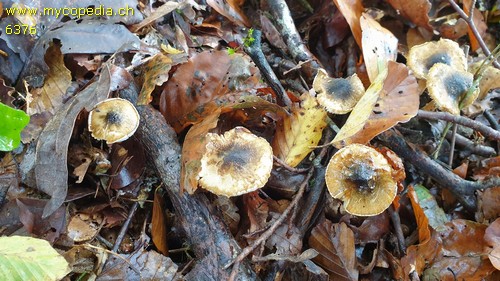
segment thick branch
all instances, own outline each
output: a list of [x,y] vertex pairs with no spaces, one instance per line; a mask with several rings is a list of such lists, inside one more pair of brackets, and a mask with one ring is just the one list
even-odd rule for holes
[[411,164],[425,174],[430,176],[442,187],[451,191],[468,210],[474,211],[476,207],[476,202],[474,194],[476,190],[500,186],[500,178],[494,178],[484,181],[478,181],[476,182],[465,180],[456,175],[443,167],[426,155],[415,148],[410,147],[401,135],[392,130],[389,130],[379,135],[379,139],[387,146],[407,162]]
[[[191,196],[186,193],[181,194],[179,186],[181,163],[180,164],[181,148],[177,141],[177,137],[174,131],[166,122],[162,115],[150,106],[136,106],[142,119],[136,135],[140,140],[164,184],[178,216],[180,223],[185,231],[194,252],[199,259],[193,269],[186,276],[186,280],[227,280],[229,273],[224,268],[241,249],[233,238],[225,225],[218,216],[213,216],[216,212],[204,194]],[[245,263],[241,263],[239,269],[238,280],[256,280],[256,276],[252,269]],[[137,89],[132,83],[130,87],[120,92],[120,96],[135,103],[137,96]]]

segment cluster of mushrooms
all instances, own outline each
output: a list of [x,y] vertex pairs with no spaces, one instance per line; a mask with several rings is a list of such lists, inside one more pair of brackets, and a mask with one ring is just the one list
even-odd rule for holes
[[[208,133],[205,153],[201,159],[201,167],[198,177],[199,185],[215,194],[229,197],[251,192],[263,187],[267,182],[273,166],[273,152],[269,143],[264,139],[255,135],[244,127],[236,127],[222,134]],[[345,211],[351,214],[361,216],[371,216],[379,214],[388,208],[396,196],[398,188],[398,181],[403,179],[394,176],[394,169],[384,155],[374,148],[361,144],[352,144],[342,148],[335,153],[328,164],[325,178],[327,187],[332,197],[342,200]],[[408,55],[408,65],[416,77],[426,82],[427,89],[437,108],[458,115],[462,107],[470,104],[477,98],[478,90],[468,91],[473,82],[473,75],[467,72],[467,63],[464,53],[455,42],[445,39],[412,47]],[[89,130],[94,138],[104,140],[109,144],[126,140],[135,132],[139,124],[139,114],[131,103],[122,99],[114,98],[98,103],[89,115]],[[332,114],[345,114],[350,112],[365,93],[363,84],[356,74],[346,78],[330,78],[324,69],[320,69],[312,84],[319,104]],[[466,92],[472,93],[465,97]]]

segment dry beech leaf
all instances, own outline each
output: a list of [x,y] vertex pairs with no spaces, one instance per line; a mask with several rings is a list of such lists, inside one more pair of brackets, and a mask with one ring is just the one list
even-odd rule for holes
[[89,111],[99,102],[107,98],[111,82],[109,68],[105,66],[98,81],[93,83],[66,102],[63,106],[46,125],[38,140],[36,150],[35,176],[38,189],[51,196],[51,197],[43,212],[44,219],[49,216],[62,205],[66,197],[68,188],[67,181],[68,177],[67,156],[69,141],[72,135],[74,123],[81,110],[85,109]]
[[315,249],[320,254],[314,258],[313,261],[322,267],[329,275],[331,280],[358,280],[359,272],[357,268],[357,263],[355,251],[354,235],[351,229],[344,223],[334,224],[327,220],[322,223],[317,225],[312,231],[308,241],[311,248]]
[[151,223],[152,225],[151,233],[153,242],[158,251],[165,256],[169,256],[168,249],[167,238],[168,234],[168,230],[166,226],[165,205],[164,200],[160,192],[156,189],[154,196],[152,215]]
[[417,114],[419,106],[419,94],[417,81],[414,76],[410,74],[406,66],[402,64],[389,61],[387,70],[380,74],[377,78],[367,90],[365,94],[354,108],[345,124],[338,133],[332,142],[336,146],[341,147],[353,143],[359,143],[364,144],[368,142],[376,136],[401,122],[407,122]]
[[427,0],[414,0],[410,1],[404,0],[388,0],[389,4],[397,11],[397,13],[408,19],[413,23],[418,26],[426,29],[429,31],[433,30],[432,26],[429,23],[429,18],[428,14],[431,8],[431,3]]
[[155,87],[155,86],[159,86],[168,80],[168,74],[172,66],[172,62],[173,62],[171,58],[161,53],[158,53],[149,61],[145,67],[144,74],[144,80],[140,94],[137,103],[139,105],[145,105],[150,103],[152,99],[151,94]]
[[362,35],[360,23],[360,19],[364,10],[361,0],[333,0],[333,1],[342,14],[344,16],[350,27],[354,38],[361,50],[362,48]]
[[360,24],[362,32],[363,55],[367,72],[371,82],[373,82],[379,73],[379,69],[383,69],[387,67],[388,61],[395,61],[397,56],[398,44],[398,39],[388,30],[383,27],[367,13],[363,13],[360,19]]
[[33,89],[27,98],[27,113],[30,115],[47,111],[53,114],[61,107],[66,90],[71,85],[71,72],[64,66],[64,59],[59,47],[54,44],[48,48],[45,57],[45,61],[49,68],[43,87]]
[[135,32],[161,18],[173,11],[177,9],[180,9],[184,7],[185,3],[179,3],[172,1],[168,1],[159,7],[150,15],[139,23],[132,26],[131,31]]
[[313,149],[319,142],[321,138],[323,130],[326,125],[326,120],[327,114],[323,107],[318,104],[315,97],[313,97],[308,93],[304,93],[301,97],[301,106],[295,105],[292,109],[291,114],[285,117],[277,126],[277,130],[272,144],[273,150],[276,156],[283,160],[289,165],[293,167],[297,166]]
[[78,213],[71,217],[68,224],[66,232],[69,238],[76,242],[82,242],[90,240],[94,238],[98,233],[103,220],[102,216],[99,214],[93,215],[89,215]]
[[181,171],[180,186],[181,190],[184,190],[191,194],[195,192],[198,187],[198,175],[201,170],[201,159],[204,154],[206,149],[205,147],[207,143],[206,135],[209,131],[217,126],[218,119],[221,113],[220,108],[207,117],[203,121],[192,126],[186,135],[182,149],[181,162]]
[[[238,54],[230,55],[225,51],[206,51],[193,56],[185,63],[179,66],[166,83],[161,95],[160,102],[160,110],[165,117],[168,123],[178,132],[192,123],[191,113],[199,112],[201,107],[222,96],[231,93],[240,93],[249,90],[253,90],[259,82],[258,68],[252,66],[247,56]],[[209,115],[213,110],[206,111]]]
[[491,89],[500,88],[500,69],[496,68],[492,66],[488,66],[484,71],[482,74],[482,78],[479,82],[480,93],[478,99],[480,100],[485,98]]
[[489,225],[486,230],[485,233],[484,239],[488,245],[492,248],[488,256],[493,266],[498,270],[500,270],[500,218],[497,218],[494,222]]
[[219,196],[212,202],[221,212],[225,223],[230,229],[231,233],[236,234],[239,229],[240,218],[239,209],[236,205],[231,198],[224,196]]
[[262,198],[258,195],[259,191],[255,191],[242,195],[244,205],[245,213],[249,221],[250,225],[248,233],[253,233],[259,230],[264,229],[267,224],[267,219],[269,215],[269,206],[267,201]]
[[231,0],[208,0],[205,2],[220,14],[224,16],[237,25],[249,27],[251,26],[250,22],[241,9],[238,5],[237,1]]
[[430,265],[425,271],[423,277],[424,280],[430,280],[437,276],[442,280],[489,280],[488,277],[497,270],[486,257],[489,251],[489,248],[485,238],[486,225],[472,221],[461,219],[456,219],[445,224],[439,234],[443,242],[441,253]]
[[429,226],[429,222],[423,210],[418,203],[418,197],[412,186],[408,186],[408,193],[415,216],[417,224],[418,232],[419,244],[408,246],[406,256],[401,259],[401,263],[406,276],[409,276],[410,272],[416,271],[418,275],[421,275],[426,265],[432,262],[441,248],[441,241],[433,236],[431,236],[431,229]]

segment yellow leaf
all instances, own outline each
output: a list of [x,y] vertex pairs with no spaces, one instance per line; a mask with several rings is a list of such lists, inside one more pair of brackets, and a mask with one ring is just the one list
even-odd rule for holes
[[161,48],[165,53],[170,54],[180,54],[184,52],[181,50],[179,50],[173,47],[169,44],[166,45],[162,43],[161,46]]
[[172,59],[160,53],[154,56],[147,64],[144,71],[144,80],[143,84],[138,100],[138,104],[141,105],[149,104],[151,100],[151,94],[157,84],[159,86],[168,80],[168,74],[172,66]]
[[327,113],[317,102],[316,98],[311,96],[309,93],[304,93],[301,97],[302,102],[300,107],[296,106],[292,108],[292,113],[283,119],[277,126],[275,137],[272,144],[275,155],[286,162],[290,166],[295,167],[306,157],[319,142],[321,138],[323,129],[326,125],[326,119]]

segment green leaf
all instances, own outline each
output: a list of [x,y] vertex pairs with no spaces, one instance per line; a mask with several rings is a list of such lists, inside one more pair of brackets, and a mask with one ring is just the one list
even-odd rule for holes
[[0,127],[0,151],[10,151],[18,147],[20,143],[20,134],[23,128],[29,123],[30,117],[23,111],[12,108],[0,102],[0,124],[2,124]]
[[425,214],[429,221],[429,225],[436,230],[440,230],[449,220],[446,215],[442,208],[439,206],[434,197],[427,188],[422,185],[416,184],[414,188],[418,198],[418,202]]
[[67,261],[45,240],[35,238],[19,236],[12,236],[10,237],[0,237],[0,280],[6,281],[37,280],[60,280],[70,272]]

